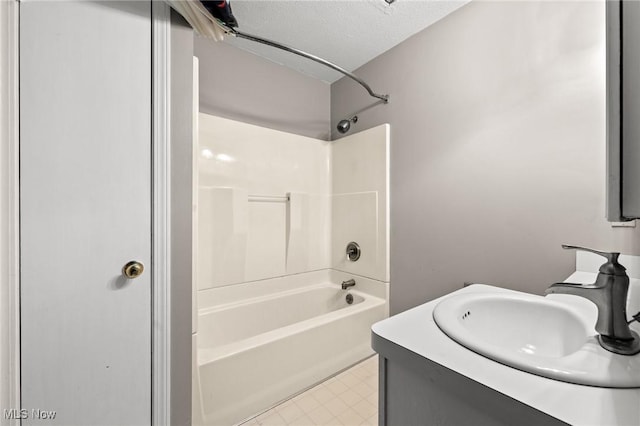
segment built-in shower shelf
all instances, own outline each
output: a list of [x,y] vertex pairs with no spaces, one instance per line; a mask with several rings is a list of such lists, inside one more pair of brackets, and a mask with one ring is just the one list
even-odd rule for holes
[[286,203],[290,201],[290,196],[291,195],[287,194],[285,196],[281,196],[259,195],[248,195],[248,201],[251,202],[281,202]]

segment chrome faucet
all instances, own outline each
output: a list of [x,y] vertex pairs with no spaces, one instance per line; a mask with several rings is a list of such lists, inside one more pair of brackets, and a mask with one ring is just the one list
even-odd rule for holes
[[591,252],[605,257],[608,261],[600,267],[595,283],[591,284],[579,284],[562,282],[553,284],[546,290],[547,294],[555,293],[562,294],[569,294],[583,297],[594,303],[598,309],[598,315],[595,330],[599,333],[597,337],[600,344],[606,350],[623,355],[633,355],[640,352],[640,338],[637,333],[630,329],[626,313],[627,298],[629,283],[629,278],[626,273],[626,268],[618,262],[619,253],[602,252],[587,248],[565,245],[561,245],[565,249],[573,249]]
[[350,280],[343,281],[341,284],[341,288],[344,290],[345,290],[356,285],[356,283],[354,279],[350,279]]

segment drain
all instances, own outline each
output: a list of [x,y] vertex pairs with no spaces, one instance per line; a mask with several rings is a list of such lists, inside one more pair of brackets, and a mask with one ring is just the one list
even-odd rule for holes
[[353,295],[349,293],[346,296],[346,301],[348,305],[353,304],[354,300]]

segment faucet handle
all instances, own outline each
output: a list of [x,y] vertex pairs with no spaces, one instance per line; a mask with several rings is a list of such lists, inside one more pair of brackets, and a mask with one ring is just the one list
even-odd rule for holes
[[621,254],[618,252],[604,252],[589,248],[577,246],[562,244],[562,249],[573,249],[583,251],[591,252],[597,254],[606,258],[610,262],[617,262],[618,256]]
[[589,252],[605,257],[607,260],[607,262],[600,266],[599,272],[606,274],[613,275],[619,275],[626,276],[626,268],[618,262],[619,252],[604,252],[589,248],[577,246],[563,244],[562,247],[564,249],[572,249]]

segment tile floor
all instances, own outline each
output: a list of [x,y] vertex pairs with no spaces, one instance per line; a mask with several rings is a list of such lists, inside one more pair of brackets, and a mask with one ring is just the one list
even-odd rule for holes
[[244,423],[243,426],[350,426],[369,425],[373,426],[378,424],[378,400],[378,356],[375,355],[345,371]]

